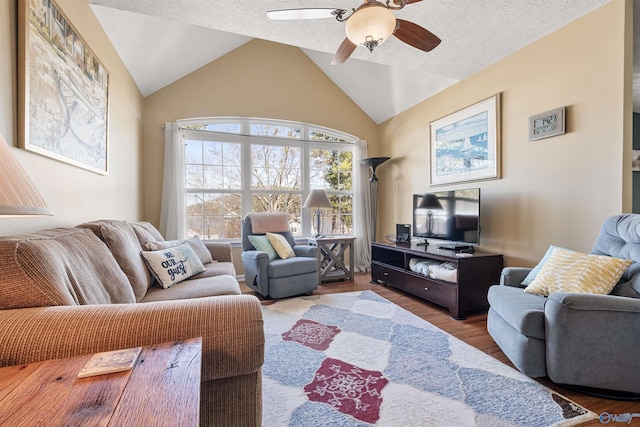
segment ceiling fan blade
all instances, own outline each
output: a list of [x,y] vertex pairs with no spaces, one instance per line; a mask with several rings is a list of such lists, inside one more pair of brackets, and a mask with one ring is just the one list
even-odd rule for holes
[[343,42],[342,42],[332,60],[331,64],[336,65],[344,63],[351,55],[357,46],[353,43],[346,37]]
[[414,23],[396,18],[397,23],[397,27],[393,35],[402,41],[414,47],[424,51],[429,52],[440,44],[441,39],[429,31]]
[[[406,5],[419,2],[423,0],[408,0],[405,2],[405,6]],[[397,5],[398,5],[402,2],[399,0],[393,0],[393,3]]]
[[332,8],[303,8],[299,9],[289,9],[268,11],[267,15],[270,19],[277,20],[313,19],[334,18],[340,9]]

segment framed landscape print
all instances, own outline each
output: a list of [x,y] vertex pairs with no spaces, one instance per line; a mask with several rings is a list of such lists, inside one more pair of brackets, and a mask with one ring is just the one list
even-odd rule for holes
[[18,45],[19,115],[18,146],[22,148],[104,175],[108,174],[108,99],[109,73],[53,0],[20,0],[18,8]]
[[501,171],[500,138],[500,95],[498,94],[430,123],[430,184],[433,186],[472,181],[500,178]]

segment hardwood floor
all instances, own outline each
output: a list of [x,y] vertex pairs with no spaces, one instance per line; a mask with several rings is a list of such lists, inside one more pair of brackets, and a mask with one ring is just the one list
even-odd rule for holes
[[[340,281],[321,285],[313,294],[324,294],[370,290],[398,305],[436,326],[508,365],[514,367],[487,332],[486,326],[487,312],[471,315],[465,321],[457,321],[450,318],[448,310],[396,289],[376,284],[370,284],[370,274],[356,274],[353,282]],[[575,391],[555,384],[545,378],[536,380],[597,414],[605,412],[612,414],[640,413],[640,401],[628,401],[600,398]],[[251,289],[241,282],[242,293],[255,294]],[[586,426],[600,426],[604,425],[598,420],[582,424]],[[640,418],[633,418],[630,424],[622,423],[626,425],[640,425]],[[612,422],[611,425],[621,424]]]

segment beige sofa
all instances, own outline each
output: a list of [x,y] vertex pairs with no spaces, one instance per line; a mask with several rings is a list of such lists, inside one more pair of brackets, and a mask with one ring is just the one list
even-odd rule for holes
[[206,270],[165,290],[155,284],[140,254],[147,243],[163,241],[162,237],[151,224],[119,221],[98,221],[71,228],[56,228],[29,234],[0,237],[0,367],[197,337],[203,337],[200,425],[233,426],[261,425],[262,400],[261,393],[261,368],[264,358],[264,335],[260,302],[253,296],[241,295],[231,257],[231,246],[227,243],[204,243],[215,261],[205,265]]

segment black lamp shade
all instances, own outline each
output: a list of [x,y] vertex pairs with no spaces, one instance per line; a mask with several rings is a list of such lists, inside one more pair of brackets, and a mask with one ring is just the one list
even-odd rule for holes
[[381,164],[385,162],[391,158],[389,157],[374,157],[370,158],[362,159],[360,163],[364,165],[372,167],[374,170]]
[[443,209],[443,208],[440,202],[437,197],[433,194],[425,194],[422,199],[420,203],[417,207],[419,208],[426,209]]

